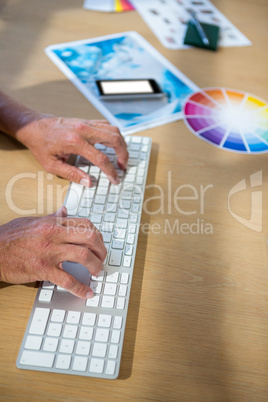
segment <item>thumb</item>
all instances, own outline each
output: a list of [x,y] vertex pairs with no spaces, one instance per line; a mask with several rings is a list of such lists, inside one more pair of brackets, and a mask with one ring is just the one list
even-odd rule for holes
[[65,206],[61,206],[58,210],[54,215],[57,217],[59,217],[63,218],[67,217],[67,210]]

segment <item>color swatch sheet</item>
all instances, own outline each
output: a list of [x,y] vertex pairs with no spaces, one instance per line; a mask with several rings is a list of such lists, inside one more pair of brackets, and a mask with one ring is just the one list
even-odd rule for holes
[[221,88],[208,88],[197,92],[189,96],[184,105],[184,120],[189,129],[198,137],[219,148],[231,151],[250,154],[268,152],[268,104],[263,100],[251,94],[236,90]]
[[121,12],[133,10],[134,8],[131,3],[127,0],[85,0],[84,3],[83,7],[86,9],[95,10],[93,11],[113,12]]
[[131,0],[132,3],[162,44],[165,48],[174,49],[188,48],[189,46],[184,45],[184,39],[186,32],[187,24],[191,17],[189,10],[194,11],[200,21],[204,23],[218,25],[220,28],[219,46],[244,46],[251,45],[250,41],[208,0]]
[[[53,45],[47,48],[46,52],[49,57],[84,95],[103,115],[108,121],[119,128],[122,134],[129,134],[153,127],[183,118],[182,108],[187,97],[199,88],[164,57],[140,35],[135,32],[125,32],[117,34],[77,41]],[[105,101],[101,98],[95,80],[112,80],[116,79],[155,79],[163,94],[161,98],[148,99],[147,97],[139,99]]]

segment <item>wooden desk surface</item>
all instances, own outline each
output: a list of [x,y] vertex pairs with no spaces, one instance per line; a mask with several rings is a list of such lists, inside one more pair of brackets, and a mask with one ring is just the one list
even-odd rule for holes
[[[267,244],[268,232],[268,177],[267,154],[251,156],[222,151],[197,139],[186,127],[182,121],[142,132],[154,140],[147,184],[155,184],[163,189],[165,195],[161,201],[159,187],[149,188],[146,194],[147,205],[151,212],[163,209],[155,214],[142,214],[143,230],[140,235],[119,379],[113,381],[18,370],[15,363],[36,292],[35,284],[20,286],[1,284],[0,289],[0,400],[95,401],[265,401],[268,394],[268,309]],[[214,4],[253,42],[253,47],[223,48],[216,53],[195,49],[172,51],[164,48],[136,12],[117,14],[96,13],[82,10],[82,1],[1,0],[0,5],[0,32],[1,38],[0,87],[15,98],[38,110],[61,115],[95,119],[101,116],[45,55],[43,50],[47,45],[129,30],[136,30],[200,87],[220,86],[244,90],[267,100],[267,1],[213,0]],[[59,201],[56,190],[67,185],[66,181],[54,177],[51,181],[27,149],[6,136],[0,136],[1,181],[0,186],[1,224],[20,216],[7,206],[5,194],[8,183],[16,174],[23,172],[38,174],[43,186],[44,214],[55,210]],[[248,188],[232,198],[231,205],[232,211],[246,219],[250,219],[251,190],[249,176],[262,171],[262,186],[255,189],[262,192],[262,232],[257,232],[242,225],[228,211],[228,194],[235,184],[245,179]],[[34,209],[37,205],[37,180],[24,178],[16,183],[12,196],[16,207]],[[176,210],[173,198],[176,189],[184,184],[197,191],[197,199],[179,200],[180,211]],[[201,233],[201,224],[211,224],[213,234]],[[182,224],[192,224],[192,234],[184,234]],[[208,187],[202,204],[200,186]],[[172,231],[177,222],[182,232]],[[197,212],[187,216],[182,212]]]

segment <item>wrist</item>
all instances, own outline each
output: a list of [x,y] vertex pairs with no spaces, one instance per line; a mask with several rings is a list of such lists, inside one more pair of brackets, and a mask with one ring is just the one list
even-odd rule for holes
[[46,118],[51,116],[42,114],[19,103],[0,91],[0,131],[1,131],[15,138],[26,146],[29,141],[28,139],[33,134],[35,122],[41,119]]
[[27,109],[22,113],[18,122],[14,136],[15,138],[27,147],[30,148],[32,140],[32,139],[38,131],[38,123],[42,120],[52,117],[51,115],[42,114],[30,109]]

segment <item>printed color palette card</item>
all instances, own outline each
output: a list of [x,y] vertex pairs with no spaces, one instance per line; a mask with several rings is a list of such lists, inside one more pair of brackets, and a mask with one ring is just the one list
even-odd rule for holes
[[[122,134],[130,134],[148,128],[174,121],[183,117],[182,109],[185,99],[199,88],[193,83],[158,52],[141,36],[135,32],[126,32],[97,38],[53,45],[44,50],[51,59],[84,95],[103,115],[109,122],[119,127]],[[109,101],[102,101],[95,81],[102,79],[154,79],[160,87],[164,95],[159,99],[145,99]]]
[[83,6],[86,9],[97,11],[112,12],[120,12],[127,11],[135,9],[134,8],[128,0],[85,0]]
[[251,42],[208,0],[132,0],[132,3],[152,30],[164,47],[172,49],[179,49],[189,47],[183,44],[188,22],[191,17],[189,9],[195,12],[200,22],[217,25],[220,27],[220,33],[219,46],[244,46],[251,45]]

